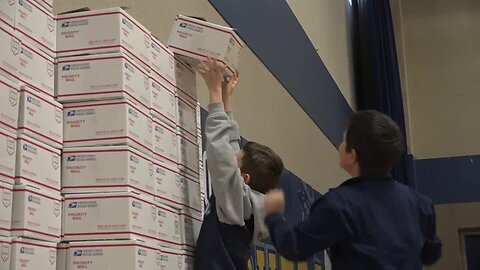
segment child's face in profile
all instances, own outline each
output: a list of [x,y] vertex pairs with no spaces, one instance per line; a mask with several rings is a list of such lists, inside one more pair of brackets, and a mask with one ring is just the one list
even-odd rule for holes
[[339,155],[339,157],[340,167],[348,172],[347,167],[348,167],[348,163],[346,145],[346,136],[344,131],[343,138],[343,139],[338,149]]
[[343,169],[352,176],[358,176],[358,168],[359,166],[355,149],[351,149],[349,152],[347,149],[346,131],[345,133],[344,131],[342,143],[340,145],[338,150],[339,154],[340,167]]

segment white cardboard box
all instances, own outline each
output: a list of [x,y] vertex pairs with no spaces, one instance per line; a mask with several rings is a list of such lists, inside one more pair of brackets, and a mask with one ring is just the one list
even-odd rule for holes
[[53,0],[33,0],[39,4],[49,12],[52,13],[53,11]]
[[180,97],[176,100],[178,100],[178,120],[179,126],[178,124],[179,129],[185,133],[187,133],[192,136],[195,137],[197,136],[197,121],[196,106]]
[[11,244],[12,240],[10,237],[6,237],[0,236],[0,258],[1,256],[0,265],[0,269],[8,270],[10,269],[11,255]]
[[173,128],[163,123],[157,119],[154,119],[154,149],[153,151],[155,159],[162,160],[176,164],[179,162],[179,149],[178,147],[179,141],[176,128]]
[[2,202],[0,205],[0,236],[10,236],[11,234],[10,230],[11,230],[12,211],[13,197],[13,186],[6,183],[0,182],[0,194]]
[[4,77],[0,75],[0,127],[11,132],[16,132],[18,126],[19,104],[20,95],[19,92],[19,87],[17,83],[9,81]]
[[29,239],[25,238],[13,238],[12,240],[11,263],[10,270],[56,270],[56,264],[57,260],[56,253],[56,244],[54,243]]
[[154,192],[153,165],[152,158],[128,146],[125,145],[121,146],[88,147],[70,148],[64,149],[62,157],[62,189],[63,193],[119,192],[133,189],[137,192],[149,195],[154,197]]
[[199,174],[199,147],[197,143],[197,138],[189,134],[184,132],[179,132],[179,162],[181,169],[187,172],[194,177],[198,178]]
[[67,270],[89,269],[96,270],[105,270],[109,269],[122,270],[150,270],[159,269],[161,258],[161,252],[155,245],[149,242],[130,240],[118,240],[116,241],[90,241],[86,242],[70,243],[68,254],[68,261]]
[[36,2],[31,0],[16,0],[15,28],[21,38],[27,40],[35,46],[51,56],[52,57],[56,57],[56,24],[54,15],[50,12],[46,10]]
[[180,270],[184,270],[184,261],[183,254],[184,256],[184,251],[175,249],[165,248],[161,248],[161,263],[160,270],[173,270],[171,269]]
[[57,16],[57,51],[58,57],[85,54],[97,54],[109,52],[117,52],[123,49],[134,59],[141,64],[144,68],[148,68],[150,64],[151,52],[150,47],[151,43],[150,32],[122,9],[120,8],[111,8],[98,10],[63,14]]
[[57,246],[57,259],[56,270],[66,270],[67,264],[67,257],[69,246],[69,244],[67,243],[59,243]]
[[130,145],[148,155],[152,155],[153,141],[153,126],[151,117],[144,111],[135,105],[131,100],[100,101],[68,104],[64,108],[64,116],[65,120],[64,133],[64,141],[65,147],[72,147],[95,146],[126,144]]
[[183,236],[182,241],[183,239],[183,249],[188,250],[194,250],[196,245],[197,240],[199,235],[202,223],[202,220],[186,211],[181,210],[180,214],[181,228],[182,228]]
[[20,92],[20,108],[18,126],[19,134],[25,134],[35,139],[45,143],[53,147],[60,149],[63,147],[63,109],[61,104],[50,98],[39,93],[27,86],[22,86]]
[[192,214],[198,217],[201,217],[202,209],[201,201],[200,184],[198,177],[194,177],[185,173],[181,171],[180,174],[180,192],[183,202],[183,209],[188,211]]
[[158,224],[157,231],[157,238],[159,245],[163,247],[167,247],[177,249],[182,249],[182,240],[180,224],[180,219],[179,210],[170,207],[162,204],[157,204],[157,220]]
[[156,239],[157,216],[156,205],[153,201],[153,197],[141,196],[132,192],[120,192],[116,193],[78,194],[65,196],[64,230],[65,234],[64,240],[68,241],[120,239],[137,239],[155,241]]
[[150,109],[150,83],[149,72],[133,61],[126,54],[120,53],[113,53],[109,54],[93,55],[61,58],[58,61],[57,85],[58,89],[58,100],[61,102],[74,102],[90,100],[129,98],[147,109]]
[[12,236],[19,236],[58,243],[60,241],[61,229],[61,198],[60,193],[46,192],[30,186],[24,185],[15,185],[13,193],[13,203],[12,226]]
[[31,138],[25,135],[20,135],[17,139],[17,158],[16,165],[15,184],[22,184],[34,186],[40,189],[44,189],[53,192],[60,192],[61,184],[61,151]]
[[16,156],[17,149],[16,146],[16,134],[5,131],[0,129],[0,182],[5,182],[13,185],[15,181]]
[[165,80],[155,76],[151,76],[151,92],[152,96],[151,105],[151,114],[155,117],[162,120],[167,123],[171,126],[177,126],[177,104],[175,88],[166,84]]
[[188,64],[184,62],[177,57],[175,57],[175,80],[176,86],[178,90],[178,95],[192,104],[196,104],[197,102],[196,74],[193,68]]
[[8,0],[4,1],[0,1],[0,22],[7,24],[10,28],[14,28],[15,21],[16,5],[16,1],[14,0]]
[[181,194],[181,181],[179,172],[177,164],[174,164],[170,162],[164,161],[154,160],[154,175],[155,193],[155,197],[156,201],[160,202],[173,207],[179,210],[184,204],[184,200]]
[[17,79],[19,60],[18,61],[19,56],[21,43],[19,38],[14,34],[14,30],[9,26],[0,22],[0,73],[13,80]]
[[28,85],[32,88],[52,98],[54,97],[54,86],[55,82],[54,75],[54,59],[45,53],[31,45],[26,41],[22,40],[19,54],[18,75],[19,80]]
[[236,34],[234,29],[199,20],[182,15],[178,15],[172,28],[168,43],[171,50],[175,53],[185,56],[186,60],[194,64],[204,60],[208,57],[215,58],[221,63],[227,66],[226,73],[231,75],[237,68],[241,50],[244,45],[239,36]]
[[195,256],[193,252],[186,250],[185,250],[182,257],[184,262],[184,270],[193,270],[194,268],[194,260]]
[[174,56],[170,49],[169,49],[154,37],[151,37],[151,51],[152,55],[151,62],[151,67],[152,73],[166,81],[168,85],[174,88],[176,87],[175,76],[175,63]]

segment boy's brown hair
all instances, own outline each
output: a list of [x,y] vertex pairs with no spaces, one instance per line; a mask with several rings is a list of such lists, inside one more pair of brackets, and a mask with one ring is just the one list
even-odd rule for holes
[[281,175],[284,169],[284,165],[282,160],[273,150],[266,146],[255,142],[248,142],[242,149],[244,153],[242,160],[242,165],[240,169],[242,173],[250,174],[250,181],[248,185],[253,189],[264,194],[270,190],[276,187],[281,177]]

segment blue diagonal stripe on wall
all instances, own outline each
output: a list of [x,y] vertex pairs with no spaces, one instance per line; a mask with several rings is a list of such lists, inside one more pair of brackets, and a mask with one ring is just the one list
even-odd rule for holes
[[459,203],[480,202],[480,156],[465,156],[463,157],[456,157],[416,160],[415,164],[417,184],[418,190],[432,199],[435,204]]
[[338,147],[342,139],[342,134],[352,110],[325,66],[305,32],[285,0],[209,0],[210,2],[230,25],[236,29],[243,40],[298,103],[332,143]]

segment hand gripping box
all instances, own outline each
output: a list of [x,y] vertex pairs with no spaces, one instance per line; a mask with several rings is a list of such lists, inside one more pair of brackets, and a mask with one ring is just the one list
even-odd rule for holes
[[154,75],[151,78],[151,114],[155,117],[161,120],[171,126],[176,127],[177,123],[177,104],[175,88],[170,86],[166,84],[164,80]]
[[67,243],[59,243],[57,246],[57,259],[56,270],[66,270],[67,268],[67,257],[69,248],[69,244]]
[[54,66],[54,59],[37,48],[22,40],[19,54],[18,55],[18,79],[23,83],[53,99],[54,95],[54,87],[55,83],[54,74],[55,73]]
[[57,257],[56,256],[56,246],[57,244],[49,242],[35,240],[24,238],[12,238],[11,263],[10,270],[56,270]]
[[20,98],[19,87],[17,83],[8,80],[4,77],[0,75],[0,129],[4,129],[8,131],[16,133],[18,125],[19,105]]
[[161,251],[153,243],[134,240],[118,240],[114,241],[92,241],[69,243],[67,270],[89,269],[96,270],[105,270],[109,269],[122,270],[150,270],[159,269],[161,261]]
[[179,141],[176,127],[171,127],[155,118],[154,120],[154,148],[153,152],[155,159],[167,161],[176,164],[179,162],[179,147],[178,149]]
[[63,194],[78,193],[105,192],[114,192],[125,191],[132,189],[139,193],[154,196],[154,190],[153,167],[152,158],[129,146],[124,145],[120,146],[92,147],[65,148],[63,152],[62,159],[62,190]]
[[136,63],[124,53],[111,53],[105,54],[60,58],[58,61],[57,85],[58,89],[58,100],[61,102],[68,102],[109,99],[128,98],[141,105],[148,110],[150,107],[150,85],[149,72]]
[[77,12],[57,15],[57,53],[58,57],[86,54],[98,54],[110,52],[117,52],[124,49],[128,55],[147,69],[150,65],[151,52],[150,47],[151,43],[150,32],[122,9],[120,8],[111,8],[98,10]]
[[35,46],[51,56],[52,57],[56,57],[56,24],[54,15],[49,12],[36,2],[32,0],[16,0],[15,29],[17,31],[22,39],[27,40]]
[[72,147],[95,146],[127,144],[148,155],[151,155],[153,144],[153,129],[152,120],[147,111],[142,110],[133,102],[127,99],[122,100],[101,101],[67,104],[64,108],[64,116],[65,120],[64,133],[64,141],[65,147]]
[[174,88],[176,87],[175,76],[175,63],[174,56],[173,52],[164,45],[153,36],[151,39],[151,65],[150,65],[152,73],[164,80],[168,85]]
[[23,86],[20,92],[20,108],[18,124],[18,128],[19,134],[24,134],[58,149],[63,148],[63,108],[61,104],[50,98],[38,92],[27,86]]
[[12,240],[10,237],[6,237],[0,236],[0,259],[1,257],[0,264],[0,269],[10,270],[11,258],[11,244]]
[[56,193],[44,191],[25,185],[14,186],[13,197],[12,232],[12,236],[20,236],[35,239],[59,243],[60,242],[61,228],[61,198],[60,193]]
[[185,204],[184,200],[181,193],[181,185],[182,187],[179,171],[177,164],[172,163],[167,161],[154,160],[154,174],[155,196],[155,200],[162,203],[178,209],[182,208]]
[[75,194],[65,196],[64,241],[71,241],[96,240],[129,239],[135,239],[155,241],[157,236],[157,209],[152,197],[146,196],[141,196],[132,192],[119,192],[117,193]]
[[182,240],[180,224],[180,217],[179,210],[170,207],[162,204],[157,204],[157,219],[158,223],[157,232],[157,236],[158,244],[163,247],[167,247],[177,249],[182,249]]
[[16,154],[17,150],[16,143],[17,145],[16,138],[16,134],[5,131],[0,129],[0,182],[4,182],[13,185],[15,181],[16,159]]
[[29,185],[52,192],[60,192],[61,182],[61,151],[45,144],[30,138],[25,135],[20,135],[17,140],[17,157],[16,168],[15,183],[20,185],[22,184]]
[[170,49],[175,53],[185,56],[184,58],[191,63],[194,64],[204,60],[208,57],[215,58],[221,63],[227,66],[226,70],[226,74],[231,74],[237,69],[241,50],[244,45],[240,38],[232,28],[222,26],[196,19],[181,15],[178,15],[175,21],[171,31],[168,43]]
[[183,209],[180,213],[180,218],[181,226],[183,234],[182,241],[182,245],[183,249],[188,250],[194,250],[196,245],[197,240],[199,235],[202,223],[202,220],[194,215],[193,215],[188,211],[183,211]]
[[7,237],[11,235],[11,227],[12,215],[13,193],[13,186],[6,183],[0,182],[0,197],[1,201],[0,208],[0,236],[5,236]]

